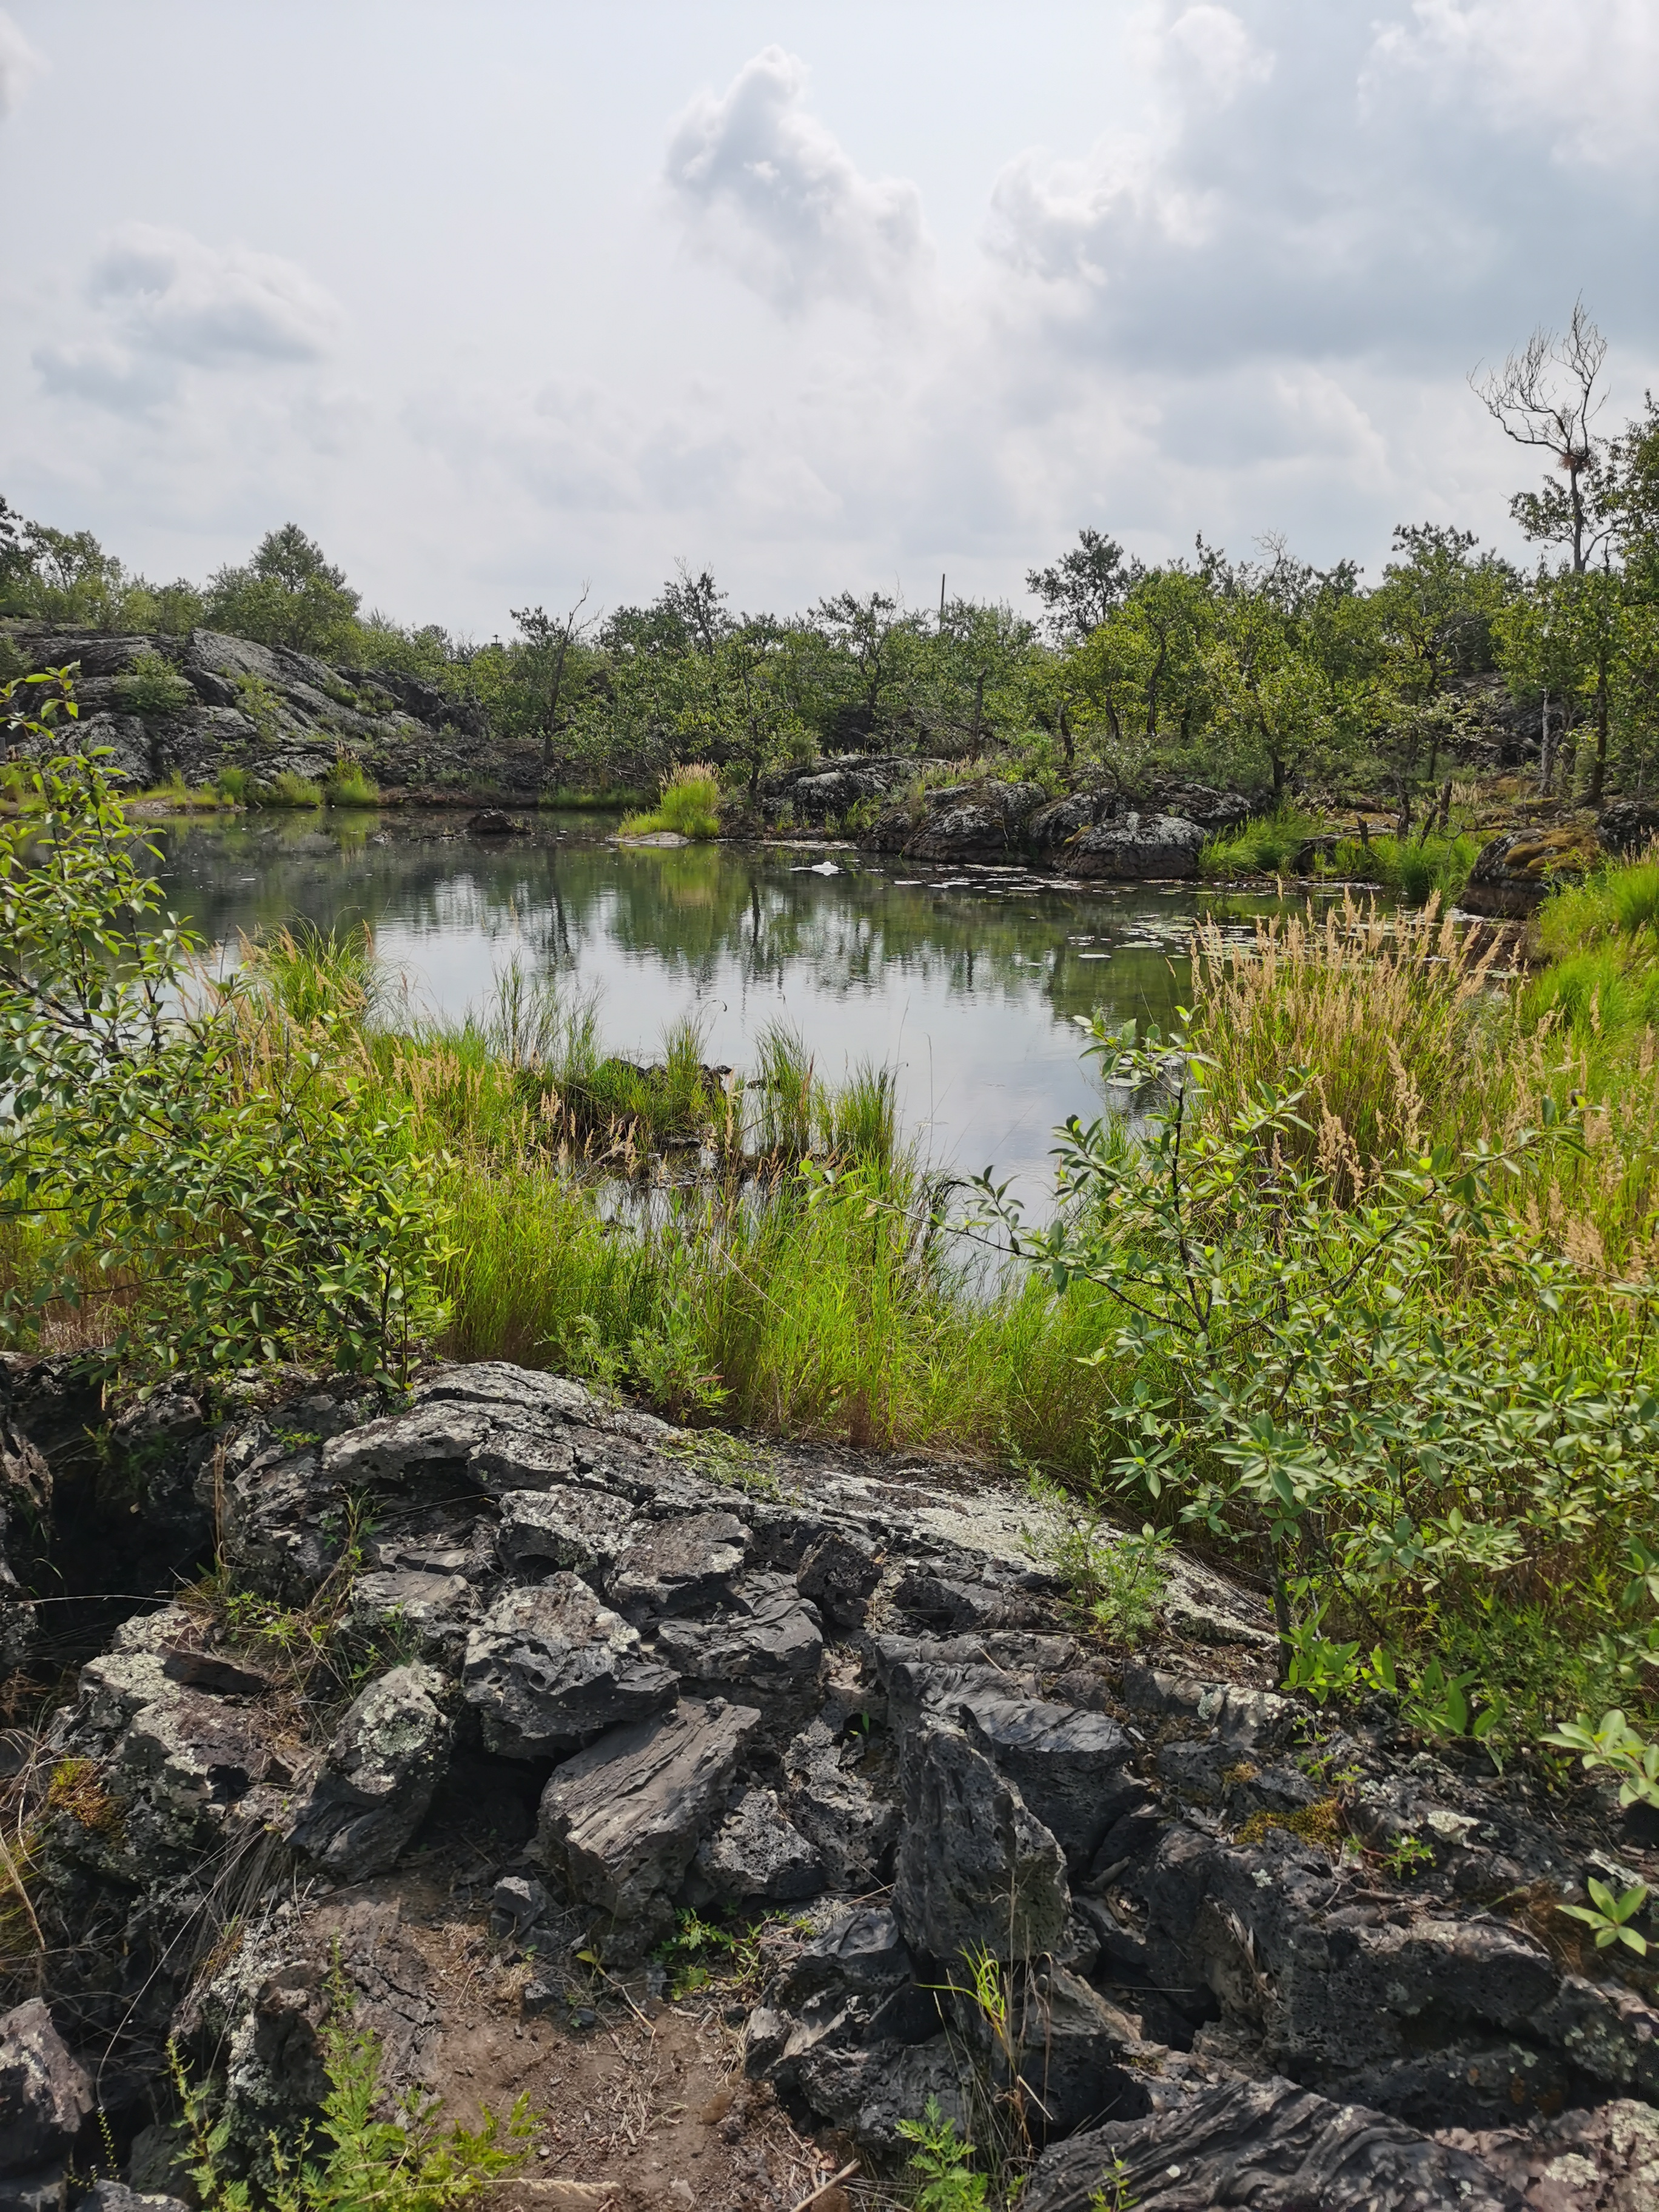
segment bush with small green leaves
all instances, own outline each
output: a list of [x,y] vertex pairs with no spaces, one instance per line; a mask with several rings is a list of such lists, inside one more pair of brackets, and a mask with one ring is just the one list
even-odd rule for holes
[[[0,1297],[0,1336],[28,1342],[51,1311],[93,1306],[93,1334],[113,1364],[141,1377],[178,1368],[198,1374],[291,1359],[398,1378],[444,1319],[435,1283],[447,1250],[436,1182],[443,1161],[415,1154],[408,1137],[412,1109],[368,1090],[350,1060],[242,982],[204,987],[198,970],[202,943],[164,908],[97,750],[28,763],[33,811],[0,823],[0,1092],[10,1109],[0,1125],[0,1218],[29,1225],[37,1240],[33,1267]],[[45,717],[32,725],[37,739],[52,735]]]
[[188,681],[167,659],[155,652],[146,651],[137,654],[131,669],[115,678],[116,698],[126,711],[149,717],[173,716],[196,703],[196,694]]

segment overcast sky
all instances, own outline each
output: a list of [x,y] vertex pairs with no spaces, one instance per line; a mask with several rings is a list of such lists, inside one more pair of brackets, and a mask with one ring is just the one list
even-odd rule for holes
[[202,575],[288,518],[317,535],[373,605],[489,635],[526,600],[561,607],[589,580],[601,605],[649,596],[679,557],[713,567],[737,606],[788,611],[842,585],[933,600],[939,586],[1024,601],[1022,574],[1091,522],[1149,558],[1189,550],[1194,532],[1236,553],[1272,532],[1318,562],[1352,553],[1376,574],[1396,521],[1457,520],[1513,550],[1505,498],[1529,471],[1480,414],[1465,377],[1583,297],[1611,338],[1612,422],[1659,383],[1659,0],[1237,0],[1237,5],[892,0],[759,5],[725,0],[12,0],[0,16],[0,490],[27,514],[98,536],[151,576]]

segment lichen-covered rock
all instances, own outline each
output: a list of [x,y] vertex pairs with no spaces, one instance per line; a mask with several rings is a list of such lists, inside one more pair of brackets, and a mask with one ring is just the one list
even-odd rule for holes
[[361,1692],[340,1723],[325,1762],[289,1834],[295,1849],[338,1882],[356,1882],[392,1864],[427,1814],[445,1768],[451,1734],[441,1678],[425,1667],[404,1666],[392,1669]]
[[492,1750],[526,1757],[571,1749],[617,1724],[660,1711],[678,1696],[678,1680],[672,1671],[643,1655],[638,1632],[600,1601],[578,1576],[562,1571],[540,1586],[510,1589],[501,1595],[468,1639],[462,1675],[463,1695],[481,1717],[486,1743]]
[[31,1998],[0,2017],[0,2175],[15,2176],[68,2154],[96,2102],[88,2075],[67,2048],[53,2024],[48,2006],[40,1998]]
[[543,1863],[562,1870],[575,1894],[610,1917],[616,1955],[637,1955],[653,1943],[673,1919],[668,1900],[684,1880],[699,1844],[724,1808],[740,1753],[761,1717],[754,1709],[689,1701],[663,1718],[613,1729],[556,1770],[543,1796],[536,1847]]
[[1028,1809],[1018,1789],[960,1729],[931,1720],[924,1722],[907,1747],[904,1772],[905,1817],[895,1872],[894,1909],[910,1948],[936,1960],[951,1960],[981,1947],[997,1960],[1024,1960],[1051,1952],[1061,1938],[1070,1903],[1064,1852],[1054,1836]]
[[1206,833],[1196,823],[1172,815],[1130,813],[1118,820],[1100,824],[1079,833],[1066,848],[1065,864],[1068,872],[1081,878],[1134,881],[1191,878],[1196,875],[1199,854],[1206,841]]

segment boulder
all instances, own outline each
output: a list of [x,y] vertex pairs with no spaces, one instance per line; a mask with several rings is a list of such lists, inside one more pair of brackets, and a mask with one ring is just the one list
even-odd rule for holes
[[656,1638],[656,1650],[685,1679],[776,1698],[810,1692],[815,1686],[824,1645],[817,1608],[799,1595],[793,1583],[783,1577],[765,1577],[738,1584],[732,1595],[742,1609],[705,1622],[672,1618],[662,1622]]
[[17,2176],[67,2154],[95,2104],[91,2081],[58,2033],[45,2001],[32,1997],[0,2017],[0,2175]]
[[1145,1785],[1122,1770],[1134,1747],[1124,1729],[1103,1714],[1036,1701],[980,1692],[963,1700],[957,1712],[969,1736],[1018,1788],[1026,1807],[1060,1841],[1073,1874],[1086,1869],[1109,1827],[1146,1796]]
[[541,1586],[510,1589],[500,1597],[468,1638],[462,1674],[462,1696],[481,1716],[486,1745],[492,1750],[522,1758],[572,1749],[615,1725],[664,1711],[678,1696],[678,1679],[670,1669],[643,1656],[638,1632],[600,1601],[577,1575],[562,1571]]
[[1137,2212],[1209,2212],[1209,2208],[1249,2207],[1251,2212],[1519,2212],[1520,2197],[1476,2157],[1439,2143],[1364,2107],[1336,2104],[1280,2077],[1212,2087],[1138,2119],[1113,2123],[1045,2152],[1021,2198],[1021,2212],[1086,2212],[1102,2201],[1137,2207]]
[[609,1572],[635,1525],[633,1509],[627,1502],[602,1491],[555,1483],[544,1490],[507,1491],[500,1498],[501,1519],[496,1539],[497,1555],[512,1573],[544,1572],[551,1565],[586,1572]]
[[426,1816],[445,1769],[451,1735],[448,1718],[441,1702],[442,1679],[428,1667],[404,1665],[392,1669],[364,1689],[346,1713],[330,1745],[327,1759],[290,1831],[294,1847],[337,1882],[356,1883],[392,1864]]
[[1173,815],[1130,813],[1118,819],[1079,832],[1066,848],[1065,863],[1069,872],[1083,878],[1129,881],[1188,878],[1196,876],[1199,854],[1206,836],[1197,823]]
[[730,1601],[733,1580],[742,1571],[750,1539],[744,1522],[728,1511],[700,1512],[641,1524],[622,1549],[606,1588],[613,1603],[633,1618],[686,1613]]
[[1064,1852],[1053,1834],[1028,1809],[1018,1789],[960,1729],[930,1718],[921,1723],[905,1747],[904,1822],[895,1871],[894,1909],[910,1948],[935,1960],[953,1961],[978,1947],[1003,1960],[1032,1958],[1052,1951],[1061,1938],[1070,1905]]
[[555,1770],[542,1798],[536,1848],[542,1863],[562,1871],[574,1895],[609,1917],[616,1955],[641,1955],[673,1923],[669,1899],[679,1888],[699,1844],[723,1809],[740,1754],[761,1717],[752,1708],[688,1702],[670,1716],[612,1730]]
[[783,1814],[775,1791],[757,1786],[747,1790],[697,1850],[693,1867],[710,1896],[732,1900],[798,1901],[817,1895],[827,1887],[822,1856]]

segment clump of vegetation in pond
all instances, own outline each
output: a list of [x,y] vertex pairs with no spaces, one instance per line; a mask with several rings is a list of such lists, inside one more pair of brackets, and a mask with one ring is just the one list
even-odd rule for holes
[[649,811],[628,814],[619,826],[619,835],[635,836],[669,832],[696,842],[719,836],[720,797],[718,774],[714,769],[700,763],[688,763],[674,768],[664,779],[656,807]]
[[348,756],[342,756],[322,781],[321,793],[323,802],[330,807],[343,808],[374,807],[380,804],[380,791],[360,762]]

